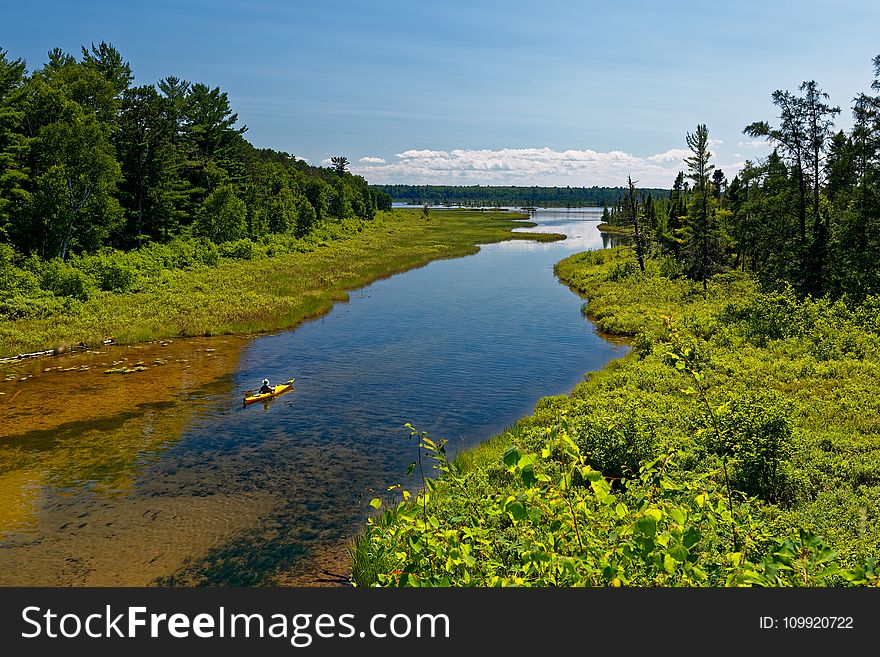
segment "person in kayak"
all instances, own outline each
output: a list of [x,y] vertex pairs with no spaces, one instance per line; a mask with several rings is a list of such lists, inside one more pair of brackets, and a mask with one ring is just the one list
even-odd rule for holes
[[266,394],[274,392],[274,388],[270,386],[268,379],[264,378],[262,381],[262,385],[259,390],[259,394]]

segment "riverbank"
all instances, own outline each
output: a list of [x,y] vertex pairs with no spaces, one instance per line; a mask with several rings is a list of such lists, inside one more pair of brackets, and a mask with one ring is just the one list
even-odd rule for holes
[[630,237],[634,236],[634,229],[630,226],[619,226],[604,222],[600,222],[597,227],[599,231],[610,235]]
[[378,213],[374,221],[363,221],[357,233],[314,244],[310,252],[278,255],[257,260],[222,258],[217,266],[197,269],[165,271],[145,291],[122,293],[100,292],[83,302],[72,302],[67,312],[56,312],[47,317],[4,321],[0,327],[0,357],[45,350],[63,350],[73,344],[99,345],[110,337],[118,344],[134,344],[165,338],[263,332],[292,327],[307,319],[327,312],[335,302],[347,300],[347,292],[375,280],[423,265],[435,259],[459,257],[477,252],[478,245],[512,239],[551,241],[561,236],[511,232],[513,228],[534,225],[515,220],[528,217],[507,212],[437,211],[426,219],[420,210],[396,209],[389,213]]
[[617,249],[576,254],[556,265],[559,279],[590,299],[585,309],[600,330],[633,337],[634,350],[577,385],[571,394],[541,399],[532,415],[449,464],[430,437],[413,435],[442,476],[406,504],[398,496],[373,502],[383,510],[354,542],[352,581],[358,585],[649,585],[656,586],[877,584],[875,566],[865,560],[880,554],[880,399],[880,332],[876,299],[861,307],[759,292],[750,277],[734,273],[713,277],[705,296],[699,284],[662,275],[662,263],[650,260],[645,274],[639,273],[630,253]]

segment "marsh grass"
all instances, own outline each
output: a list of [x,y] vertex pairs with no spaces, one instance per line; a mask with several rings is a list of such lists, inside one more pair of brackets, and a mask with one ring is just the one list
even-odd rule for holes
[[355,231],[311,244],[311,251],[280,254],[255,260],[221,258],[216,266],[153,272],[145,289],[135,292],[97,292],[85,301],[70,302],[68,309],[40,318],[3,321],[0,325],[0,357],[82,343],[95,344],[108,337],[123,345],[178,336],[198,336],[264,332],[287,328],[328,311],[336,302],[348,300],[348,292],[378,279],[424,265],[433,260],[464,256],[479,251],[477,245],[511,239],[550,241],[562,238],[558,235],[513,233],[512,228],[535,225],[513,220],[524,216],[501,212],[437,211],[427,224],[420,211],[397,209],[358,226]]

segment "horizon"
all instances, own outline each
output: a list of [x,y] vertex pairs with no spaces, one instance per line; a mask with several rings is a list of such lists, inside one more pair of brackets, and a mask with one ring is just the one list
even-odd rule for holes
[[486,2],[474,8],[455,1],[439,7],[390,2],[370,6],[343,2],[332,7],[292,6],[282,2],[157,2],[148,6],[116,6],[102,0],[84,7],[55,2],[9,8],[11,33],[0,34],[0,46],[35,70],[43,65],[48,51],[56,46],[78,57],[80,47],[106,40],[132,65],[136,84],[149,84],[169,75],[218,87],[227,92],[248,140],[258,147],[285,151],[314,165],[326,165],[332,155],[347,155],[353,171],[374,184],[564,186],[621,186],[630,174],[640,187],[669,187],[687,152],[684,135],[700,123],[708,124],[715,164],[731,179],[744,163],[769,154],[767,143],[743,136],[742,127],[758,119],[774,122],[776,113],[770,97],[775,89],[796,89],[803,80],[815,79],[841,109],[837,128],[850,127],[850,99],[871,86],[871,58],[880,51],[875,38],[880,6],[867,3],[746,3],[691,12],[692,2],[660,7],[641,1],[625,8],[607,4],[589,7],[554,1],[537,10],[527,3]]

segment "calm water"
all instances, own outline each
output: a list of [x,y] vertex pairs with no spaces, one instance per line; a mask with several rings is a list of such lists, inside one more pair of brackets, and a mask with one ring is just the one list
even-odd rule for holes
[[[603,237],[596,229],[599,212],[545,210],[534,215],[541,231],[567,234],[566,241],[547,244],[516,241],[483,246],[475,256],[436,262],[360,289],[326,315],[292,330],[251,340],[204,340],[143,348],[126,361],[176,363],[179,369],[155,369],[153,384],[166,386],[158,393],[120,387],[120,407],[46,430],[17,431],[0,452],[0,495],[15,500],[16,513],[0,536],[0,584],[261,584],[270,582],[313,585],[345,578],[346,541],[367,516],[369,500],[390,485],[406,482],[405,469],[415,456],[404,422],[448,440],[451,451],[474,445],[531,412],[540,397],[569,391],[588,371],[598,369],[623,351],[599,337],[580,311],[583,301],[555,279],[552,265],[573,252],[603,247]],[[264,375],[276,383],[296,376],[295,390],[264,405],[240,406],[241,392],[256,386]],[[95,384],[66,403],[99,404],[103,386]],[[71,470],[69,462],[87,459],[90,467]],[[137,375],[120,378],[120,386],[135,386]],[[116,352],[82,358],[121,358]]]

